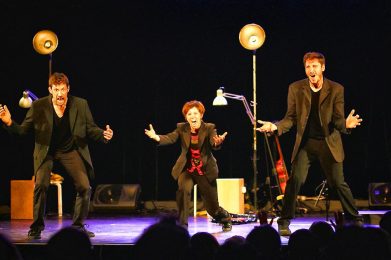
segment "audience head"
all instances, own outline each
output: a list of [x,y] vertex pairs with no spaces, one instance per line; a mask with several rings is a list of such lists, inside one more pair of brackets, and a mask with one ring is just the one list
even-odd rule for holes
[[225,240],[223,244],[219,247],[217,251],[214,259],[217,260],[224,260],[249,259],[254,259],[256,256],[256,251],[252,246],[248,244],[244,237],[236,235]]
[[271,225],[265,224],[266,225],[256,226],[247,236],[245,240],[257,250],[258,254],[264,257],[269,259],[275,257],[279,257],[281,252],[281,240],[280,236],[277,231]]
[[319,245],[312,232],[307,229],[298,229],[292,233],[289,239],[287,251],[289,259],[314,259],[318,258],[319,254]]
[[332,226],[328,223],[324,221],[319,221],[312,223],[309,229],[314,235],[318,241],[319,247],[324,248],[328,246],[334,235],[334,230]]
[[0,259],[18,260],[22,260],[22,257],[19,251],[15,246],[9,239],[6,235],[0,233]]
[[134,255],[135,259],[186,259],[190,246],[190,235],[186,229],[176,224],[176,218],[168,216],[162,219],[157,223],[150,226],[144,231],[136,242],[134,249]]
[[92,245],[89,236],[84,232],[72,227],[65,227],[53,235],[49,240],[46,247],[46,252],[49,259],[63,260],[67,259],[72,260],[85,260],[92,259]]
[[213,259],[216,252],[219,247],[219,244],[216,238],[211,234],[207,232],[199,232],[195,234],[190,238],[191,255],[192,259],[201,259],[205,260],[209,259]]

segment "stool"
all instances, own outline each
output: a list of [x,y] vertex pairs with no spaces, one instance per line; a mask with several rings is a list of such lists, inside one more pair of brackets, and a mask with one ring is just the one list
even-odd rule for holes
[[197,215],[197,184],[195,184],[193,188],[193,216],[196,217]]
[[63,213],[62,206],[62,181],[60,180],[51,180],[50,183],[51,185],[55,185],[57,187],[57,191],[58,209],[58,216],[61,217],[62,217]]

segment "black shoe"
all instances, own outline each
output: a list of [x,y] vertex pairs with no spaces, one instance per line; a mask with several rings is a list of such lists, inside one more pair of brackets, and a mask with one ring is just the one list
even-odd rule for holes
[[83,232],[89,236],[90,237],[95,237],[95,234],[92,232],[86,229],[86,226],[88,225],[84,224],[80,226],[77,225],[73,225],[71,226]]
[[346,223],[344,224],[348,225],[351,225],[361,227],[365,226],[364,225],[364,221],[363,217],[360,216],[353,219],[347,220],[346,219]]
[[231,231],[232,229],[232,222],[230,221],[226,222],[223,222],[222,225],[222,230],[225,232]]
[[279,223],[278,227],[278,231],[280,236],[290,236],[291,234],[291,229],[290,231],[289,226],[280,225]]
[[28,232],[28,239],[41,239],[41,231],[43,230],[36,228],[31,228]]
[[219,223],[222,225],[222,229],[224,232],[231,231],[232,229],[232,223],[231,214],[223,208],[219,207],[218,211],[214,214],[214,218],[215,222]]
[[291,230],[289,229],[290,221],[286,219],[278,219],[277,224],[278,222],[278,231],[281,237],[282,236],[290,236],[291,234]]

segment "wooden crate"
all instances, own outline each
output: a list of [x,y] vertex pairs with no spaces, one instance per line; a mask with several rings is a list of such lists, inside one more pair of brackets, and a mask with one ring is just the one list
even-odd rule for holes
[[240,214],[244,214],[244,178],[217,178],[217,184],[218,198],[220,206],[226,210],[231,213]]
[[34,184],[34,180],[11,180],[11,219],[33,219],[33,202]]

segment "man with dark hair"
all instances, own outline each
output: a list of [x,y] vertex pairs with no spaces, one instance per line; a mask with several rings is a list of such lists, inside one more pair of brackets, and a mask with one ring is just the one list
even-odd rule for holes
[[362,120],[353,109],[345,120],[344,113],[344,90],[343,86],[324,77],[325,65],[325,57],[320,52],[309,52],[304,55],[303,60],[305,71],[307,78],[293,83],[289,86],[287,110],[284,118],[276,124],[269,122],[257,121],[264,125],[257,129],[262,132],[275,132],[280,135],[288,131],[295,125],[297,130],[296,139],[291,160],[292,164],[292,171],[287,184],[280,218],[278,220],[279,235],[291,235],[289,227],[290,221],[295,215],[296,197],[308,174],[309,167],[313,161],[318,160],[326,176],[329,187],[336,190],[342,205],[346,220],[362,226],[362,218],[358,213],[351,190],[344,179],[343,168],[344,152],[340,133],[349,133],[352,129],[361,124]]
[[50,184],[50,174],[55,162],[61,164],[73,180],[77,194],[75,205],[72,225],[93,238],[94,233],[86,229],[84,222],[88,214],[91,193],[90,180],[93,176],[93,167],[87,141],[92,140],[106,143],[113,137],[113,132],[107,124],[105,131],[95,124],[87,102],[85,99],[69,95],[70,88],[69,81],[66,75],[62,73],[53,73],[49,79],[49,95],[34,101],[21,125],[13,121],[7,106],[0,107],[0,118],[4,124],[4,128],[12,134],[23,135],[33,132],[35,137],[34,160],[34,172],[35,180],[33,210],[33,222],[28,233],[28,237],[34,239],[41,239],[41,233],[45,227],[44,222],[45,206],[48,188]]

